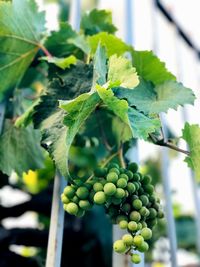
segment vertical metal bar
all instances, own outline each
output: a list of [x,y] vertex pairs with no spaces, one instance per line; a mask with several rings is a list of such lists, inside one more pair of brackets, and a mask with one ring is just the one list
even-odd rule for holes
[[[177,248],[177,242],[176,233],[175,222],[173,214],[173,209],[171,197],[171,190],[169,172],[169,153],[167,149],[166,148],[162,148],[162,155],[161,159],[162,165],[162,170],[163,187],[165,199],[165,207],[167,222],[167,227],[168,235],[170,246],[171,266],[173,267],[177,267],[177,254],[176,256]],[[154,36],[153,37],[153,49],[156,54],[158,54],[159,46],[158,38],[159,38],[158,28],[156,16],[157,7],[156,2],[155,0],[152,0],[152,20],[153,32]],[[163,131],[167,139],[166,132],[166,123],[162,114],[163,122]]]
[[[64,188],[67,184],[63,176],[61,176],[57,171],[54,182],[53,197],[52,204],[51,217],[49,235],[47,251],[46,267],[59,267],[61,266],[62,244],[63,239],[64,217],[64,211],[62,203],[60,199],[60,196],[64,189]],[[81,0],[73,0],[71,2],[70,19],[70,23],[75,30],[79,29],[80,20],[81,6]]]
[[6,105],[5,102],[1,102],[0,105],[0,135],[2,133],[3,127],[4,118]]

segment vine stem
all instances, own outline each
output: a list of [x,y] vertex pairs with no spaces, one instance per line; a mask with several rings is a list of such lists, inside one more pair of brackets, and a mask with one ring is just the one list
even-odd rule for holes
[[46,56],[50,58],[53,57],[51,53],[48,51],[46,47],[41,44],[39,44],[39,48],[43,51]]
[[114,153],[109,157],[108,158],[102,165],[102,167],[104,167],[115,157],[119,155],[119,151],[118,151]]
[[118,156],[120,163],[122,167],[123,168],[127,167],[126,166],[123,156],[123,149],[122,144],[120,148],[118,151]]

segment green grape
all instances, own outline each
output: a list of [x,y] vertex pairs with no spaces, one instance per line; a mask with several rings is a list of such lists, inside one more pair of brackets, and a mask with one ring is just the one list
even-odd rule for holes
[[127,183],[126,179],[122,178],[120,178],[117,182],[117,187],[121,188],[125,188],[127,185]]
[[141,217],[140,213],[136,211],[132,211],[129,216],[131,221],[139,222],[141,218]]
[[89,194],[89,191],[86,187],[82,186],[78,188],[76,192],[76,194],[79,198],[83,200],[88,198]]
[[79,218],[84,216],[85,214],[85,210],[81,209],[79,209],[76,215],[78,218],[79,216]]
[[100,205],[105,203],[106,201],[106,197],[104,192],[100,191],[101,192],[96,192],[94,196],[94,203]]
[[129,170],[126,170],[125,173],[129,178],[131,181],[133,177],[133,173]]
[[132,246],[134,244],[132,235],[128,234],[124,234],[126,235],[123,235],[122,239],[125,245],[128,246]]
[[140,187],[138,183],[139,182],[133,182],[133,183],[135,186],[137,192]]
[[116,198],[117,198],[121,199],[125,197],[125,191],[121,188],[117,188],[115,193],[114,196]]
[[131,194],[133,194],[136,190],[136,188],[134,184],[130,182],[128,182],[127,187],[128,192]]
[[142,181],[144,177],[139,171],[138,174],[140,177],[140,179],[138,180]]
[[159,210],[157,214],[157,217],[160,219],[164,218],[164,212],[161,210]]
[[147,205],[149,202],[149,200],[147,196],[146,195],[142,195],[139,197],[142,202],[143,206],[147,206]]
[[147,228],[143,228],[141,231],[140,235],[145,239],[143,240],[147,240],[151,239],[152,235],[152,233],[151,229]]
[[123,240],[118,240],[114,242],[113,247],[114,251],[118,253],[124,253],[126,250],[127,249],[125,244],[124,244]]
[[139,222],[137,226],[137,230],[141,230],[142,228],[142,224]]
[[140,177],[138,173],[134,173],[132,179],[133,181],[138,182],[140,181]]
[[121,220],[119,223],[120,230],[121,229],[127,229],[128,225],[128,222],[125,220]]
[[128,182],[129,178],[128,175],[127,175],[123,173],[124,174],[120,174],[119,177],[119,178],[123,178],[124,179]]
[[151,219],[147,221],[145,222],[147,222],[147,226],[150,228],[153,228],[157,223],[157,219]]
[[116,183],[118,179],[118,174],[114,172],[109,172],[106,177],[107,181],[109,182]]
[[108,214],[111,216],[115,215],[114,216],[118,215],[118,209],[117,211],[116,206],[112,205],[110,205],[108,209]]
[[66,205],[66,209],[65,209],[68,213],[72,215],[76,215],[77,214],[79,209],[77,204],[70,202],[70,203]]
[[148,243],[144,241],[144,243],[143,241],[141,245],[137,247],[138,251],[143,252],[147,252],[149,248],[149,247]]
[[134,254],[131,256],[131,260],[133,264],[134,263],[137,264],[141,262],[141,256],[138,254]]
[[128,229],[132,232],[137,230],[137,223],[134,221],[130,221],[128,224]]
[[108,167],[109,170],[113,168],[115,168],[119,169],[119,165],[116,163],[110,163]]
[[128,203],[124,203],[121,208],[122,211],[126,213],[129,213],[131,210],[131,205]]
[[132,203],[135,199],[139,199],[140,198],[136,195],[132,195],[131,199]]
[[141,246],[141,245],[144,241],[144,239],[141,235],[138,235],[134,236],[133,240],[134,244],[136,247]]
[[100,177],[104,177],[106,175],[107,169],[105,168],[98,168],[94,170],[94,172],[95,176]]
[[142,223],[141,221],[142,227],[143,228],[147,227],[147,223],[143,221]]
[[94,200],[94,196],[96,192],[92,190],[92,192],[91,190],[88,198],[92,203]]
[[141,195],[144,193],[144,190],[141,186],[138,190],[138,194]]
[[75,195],[71,200],[72,202],[78,204],[79,202],[79,198]]
[[121,198],[114,198],[113,196],[112,203],[116,205],[122,204],[121,203]]
[[113,172],[117,174],[118,176],[120,173],[120,172],[118,168],[111,168],[110,170],[109,168],[109,173],[112,173]]
[[124,221],[124,220],[128,222],[128,217],[124,215],[118,215],[116,219],[116,221],[119,225],[120,221]]
[[130,163],[128,166],[128,170],[130,170],[134,173],[136,173],[138,171],[138,167],[137,163],[133,162],[134,163]]
[[64,204],[68,204],[70,201],[68,197],[66,195],[62,194],[61,196],[61,200]]
[[144,186],[144,190],[151,195],[152,194],[154,193],[154,186],[150,184]]
[[107,182],[107,180],[105,179],[101,179],[99,182],[104,186]]
[[108,204],[109,205],[113,203],[113,197],[111,196],[104,195],[106,196],[106,204]]
[[80,200],[79,203],[79,207],[83,209],[83,210],[87,210],[91,209],[92,206],[91,205],[89,201],[87,200]]
[[137,210],[141,209],[142,207],[142,201],[138,199],[136,199],[132,202],[132,206]]
[[139,211],[141,215],[141,216],[145,217],[149,216],[150,212],[149,211],[146,207],[142,207]]
[[146,185],[151,183],[152,180],[151,176],[147,175],[146,174],[143,178],[142,183]]
[[66,195],[69,199],[73,198],[74,194],[75,196],[75,191],[76,191],[72,186],[69,186],[65,187],[64,191],[64,195]]
[[153,219],[156,218],[157,214],[157,211],[153,208],[149,208],[149,213],[150,211],[149,218]]
[[115,184],[108,182],[110,183],[105,184],[103,189],[104,189],[105,194],[109,196],[110,196],[114,195],[116,191],[116,187]]
[[153,205],[156,201],[156,196],[152,194],[152,195],[149,196],[149,200]]
[[121,174],[125,173],[126,169],[124,168],[119,168]]
[[98,182],[96,182],[95,184],[94,182],[93,189],[95,192],[102,191],[103,190],[103,186],[102,183]]

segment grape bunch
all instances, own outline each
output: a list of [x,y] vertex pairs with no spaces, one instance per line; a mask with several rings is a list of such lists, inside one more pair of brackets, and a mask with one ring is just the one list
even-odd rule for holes
[[61,199],[64,205],[64,209],[70,214],[80,217],[84,215],[86,211],[90,210],[94,204],[105,206],[105,210],[113,224],[118,224],[121,229],[127,230],[127,233],[123,235],[122,239],[115,241],[113,245],[113,248],[115,252],[123,254],[130,254],[132,263],[139,263],[141,260],[139,254],[135,253],[135,251],[145,252],[149,249],[148,241],[152,236],[152,227],[157,224],[157,220],[163,218],[164,214],[161,208],[159,199],[155,195],[153,186],[151,183],[151,177],[148,175],[142,175],[138,170],[138,165],[135,163],[130,163],[126,169],[120,167],[117,163],[112,163],[106,168],[99,168],[94,171],[94,176],[82,183],[74,181],[74,184],[65,187],[63,194],[61,195]]

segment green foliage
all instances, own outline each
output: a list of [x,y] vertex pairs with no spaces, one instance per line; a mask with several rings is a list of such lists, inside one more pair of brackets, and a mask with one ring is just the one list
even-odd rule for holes
[[186,141],[189,147],[190,153],[190,155],[186,157],[185,161],[187,162],[188,166],[194,170],[196,178],[200,181],[200,163],[199,165],[200,159],[200,129],[199,125],[191,125],[188,123],[186,123],[184,128],[183,130],[183,134],[182,138]]
[[44,27],[45,23],[44,17],[44,13],[39,13],[36,5],[34,1],[30,0],[13,0],[12,3],[8,2],[0,1],[0,49],[1,53],[0,58],[0,78],[1,82],[0,91],[0,99],[3,98],[5,93],[13,90],[16,85],[18,84],[37,52],[40,47],[40,43],[43,37],[45,29]]
[[64,58],[50,57],[43,57],[40,59],[45,60],[49,63],[55,64],[58,67],[64,70],[67,68],[68,68],[72,65],[75,65],[77,62],[77,60],[75,56],[72,55]]
[[0,137],[0,168],[2,172],[10,176],[13,170],[17,173],[17,174],[21,176],[23,172],[30,170],[28,169],[35,170],[43,167],[44,156],[44,152],[40,146],[39,142],[40,138],[40,132],[33,129],[32,125],[26,128],[16,128],[10,120],[6,120],[4,128],[3,133]]
[[135,106],[141,111],[148,114],[166,112],[171,108],[176,110],[179,105],[189,104],[193,104],[195,99],[194,94],[191,89],[185,87],[180,83],[173,81],[167,81],[162,84],[155,86],[149,82],[142,80],[138,86],[133,90],[129,90],[122,88],[115,89],[116,97],[128,99],[127,100],[131,106]]
[[115,26],[112,23],[112,15],[110,11],[93,9],[91,12],[90,12],[82,17],[81,24],[81,29],[83,30],[85,35],[93,35],[103,31],[103,32],[107,32],[113,34],[117,30]]

